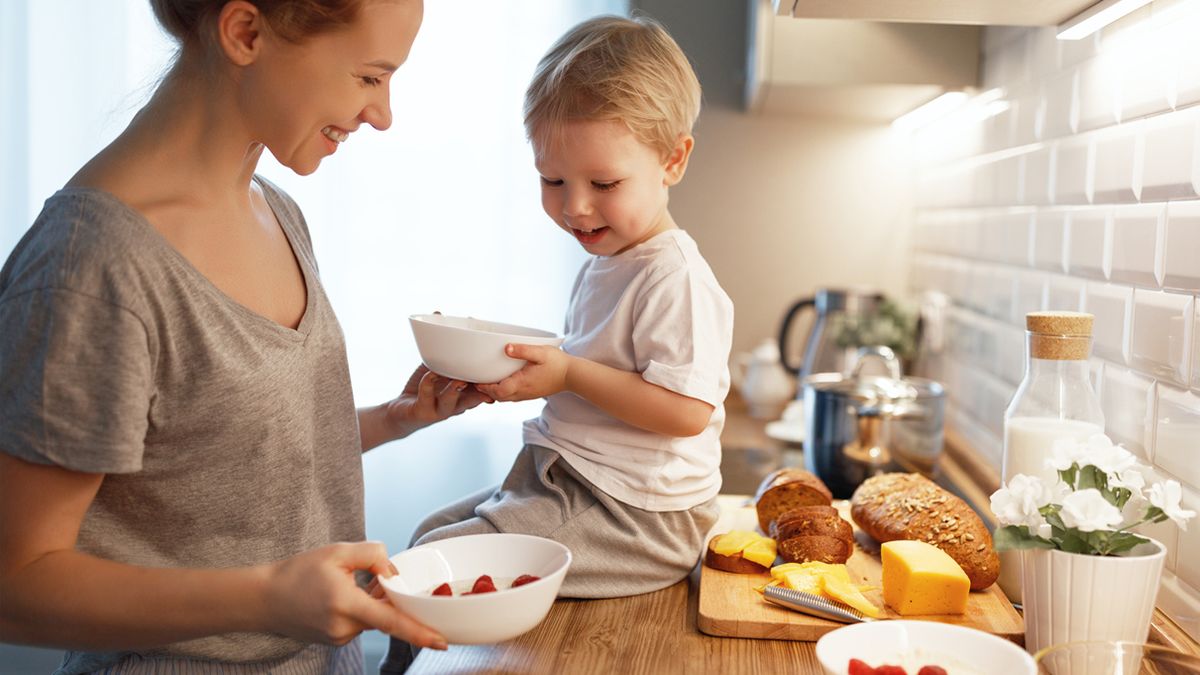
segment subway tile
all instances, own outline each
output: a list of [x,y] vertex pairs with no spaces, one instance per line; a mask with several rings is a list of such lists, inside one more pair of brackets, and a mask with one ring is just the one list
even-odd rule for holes
[[1065,40],[1057,41],[1059,50],[1059,68],[1067,68],[1080,64],[1094,57],[1099,52],[1099,34],[1098,32],[1079,40]]
[[[1178,549],[1176,556],[1176,573],[1179,579],[1195,589],[1200,589],[1200,518],[1194,518],[1189,521],[1187,530],[1180,531]],[[1200,513],[1200,491],[1184,487],[1182,504],[1183,508]]]
[[1200,51],[1197,47],[1196,37],[1200,32],[1200,7],[1192,0],[1184,2],[1170,2],[1159,0],[1153,6],[1155,22],[1160,26],[1159,39],[1164,46],[1167,55],[1164,69],[1171,87],[1167,93],[1171,103],[1178,110],[1200,101]]
[[1081,66],[1079,70],[1078,91],[1078,121],[1076,129],[1082,131],[1104,128],[1114,125],[1119,121],[1118,86],[1118,73],[1114,72],[1115,60],[1099,55]]
[[996,336],[997,352],[997,371],[1000,377],[1011,385],[1015,386],[1020,384],[1024,376],[1025,331],[1010,325],[999,325],[992,328]]
[[1065,272],[1066,268],[1065,248],[1067,211],[1063,209],[1039,209],[1034,217],[1033,224],[1032,251],[1032,262],[1035,267],[1055,272]]
[[1022,271],[1017,273],[1014,280],[1014,291],[1013,314],[1010,321],[1024,331],[1026,324],[1026,315],[1031,312],[1042,311],[1045,307],[1045,300],[1048,278],[1047,274],[1031,271]]
[[1147,448],[1151,447],[1151,436],[1154,426],[1153,407],[1154,381],[1135,372],[1114,366],[1105,365],[1101,401],[1105,421],[1105,431],[1111,438],[1142,458],[1148,457]]
[[1078,129],[1078,107],[1079,73],[1073,69],[1046,79],[1043,85],[1041,106],[1037,109],[1034,121],[1034,134],[1040,140],[1054,139],[1074,134]]
[[1168,202],[1166,207],[1163,264],[1164,269],[1163,282],[1164,287],[1171,289],[1200,292],[1200,201]]
[[1045,205],[1050,203],[1050,183],[1054,164],[1053,147],[1045,146],[1024,155],[1024,185],[1021,203],[1035,205]]
[[1030,237],[1034,212],[1030,209],[1010,209],[1002,211],[994,211],[982,217],[982,247],[983,257],[988,260],[1022,266],[1029,265]]
[[1002,111],[987,118],[982,122],[981,145],[984,152],[990,152],[1005,149],[1031,141],[1025,141],[1020,143],[1015,140],[1015,135],[1018,117],[1017,101],[1009,98],[1009,107]]
[[981,252],[983,231],[982,222],[982,215],[977,211],[956,211],[953,225],[955,246],[950,252],[960,257],[971,258],[978,258]]
[[1037,77],[1043,74],[1057,72],[1059,68],[1058,53],[1058,41],[1056,37],[1056,28],[1051,26],[1043,26],[1028,29],[1025,36],[1028,61],[1032,77]]
[[1087,204],[1091,199],[1092,158],[1093,154],[1091,142],[1086,137],[1067,140],[1057,144],[1054,180],[1051,196],[1052,203],[1059,205],[1078,205]]
[[1194,489],[1200,489],[1200,395],[1160,384],[1157,388],[1157,416],[1153,459],[1155,465],[1163,469]]
[[974,165],[971,170],[971,195],[969,204],[973,206],[986,206],[996,203],[995,196],[998,190],[997,183],[998,179],[995,162],[990,161]]
[[1143,131],[1143,164],[1140,179],[1140,197],[1142,201],[1193,198],[1200,194],[1200,156],[1200,115],[1190,110],[1161,116],[1147,121]]
[[1163,273],[1162,248],[1165,230],[1164,225],[1165,204],[1158,203],[1115,207],[1113,215],[1111,261],[1111,277],[1113,281],[1124,282],[1144,287],[1158,288],[1161,284]]
[[1137,195],[1134,189],[1135,179],[1140,162],[1139,149],[1139,138],[1135,128],[1123,125],[1096,136],[1094,143],[1091,198],[1094,203],[1132,203],[1137,201]]
[[1023,163],[1020,156],[1014,156],[1001,159],[991,163],[991,183],[993,188],[990,203],[1005,206],[1021,203],[1019,193],[1023,191],[1021,167]]
[[1107,278],[1110,270],[1111,238],[1111,207],[1093,207],[1068,210],[1066,221],[1066,250],[1067,272],[1072,275],[1101,279]]
[[1012,145],[1017,146],[1025,145],[1035,142],[1040,138],[1042,121],[1045,116],[1043,87],[1027,85],[1023,87],[1014,88],[1012,95],[1012,106],[1009,111],[1013,117],[1013,132]]
[[1171,109],[1170,92],[1172,85],[1169,69],[1163,66],[1169,62],[1168,47],[1160,40],[1155,39],[1159,31],[1147,30],[1139,35],[1131,35],[1126,43],[1120,50],[1116,65],[1120,69],[1119,82],[1119,92],[1120,116],[1123,121],[1166,112]]
[[1128,336],[1132,313],[1133,289],[1127,286],[1092,282],[1087,285],[1085,297],[1084,310],[1094,315],[1093,336],[1093,353],[1115,363],[1126,364],[1129,350],[1128,345]]
[[990,271],[988,291],[985,297],[985,313],[990,317],[999,321],[1006,321],[1011,314],[1014,300],[1013,291],[1014,277],[1016,273],[1016,268],[1004,266],[993,266]]
[[1131,366],[1158,379],[1182,387],[1187,387],[1191,349],[1194,298],[1190,295],[1138,289],[1134,293],[1132,324],[1129,353]]
[[1084,303],[1084,296],[1087,283],[1080,279],[1063,275],[1051,275],[1048,282],[1047,293],[1046,309],[1050,311],[1058,310],[1067,311],[1080,311]]

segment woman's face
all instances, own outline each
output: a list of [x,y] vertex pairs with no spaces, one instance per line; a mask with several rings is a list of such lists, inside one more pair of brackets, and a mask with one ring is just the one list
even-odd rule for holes
[[239,72],[239,104],[254,140],[266,146],[279,162],[301,175],[308,175],[364,122],[382,131],[391,125],[390,80],[393,72],[406,60],[422,20],[423,6],[421,0],[366,0],[352,25],[306,38],[299,44],[291,44],[266,30],[260,56]]

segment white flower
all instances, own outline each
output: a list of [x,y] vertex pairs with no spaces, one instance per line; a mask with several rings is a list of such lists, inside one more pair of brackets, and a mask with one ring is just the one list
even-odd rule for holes
[[[1045,524],[1042,515],[1037,510],[1054,500],[1057,491],[1046,486],[1038,477],[1018,473],[1010,479],[1007,485],[996,491],[990,498],[991,509],[999,521],[1006,525],[1024,525],[1030,527],[1031,531]],[[1066,487],[1060,481],[1057,486]]]
[[1081,467],[1087,463],[1088,451],[1088,446],[1071,438],[1060,438],[1053,443],[1049,457],[1044,460],[1044,467],[1056,471],[1067,471],[1072,465],[1078,463]]
[[1100,491],[1094,488],[1089,488],[1071,493],[1063,500],[1060,515],[1065,526],[1087,532],[1102,530],[1110,530],[1122,522],[1122,513],[1117,507],[1105,500]]
[[1183,509],[1181,506],[1182,492],[1180,484],[1173,480],[1168,480],[1163,483],[1157,483],[1151,486],[1148,491],[1148,497],[1151,504],[1160,509],[1174,522],[1182,529],[1186,531],[1186,521],[1196,515],[1195,511]]
[[1094,466],[1110,476],[1123,472],[1137,464],[1137,460],[1134,455],[1119,445],[1114,445],[1110,439],[1104,434],[1094,434],[1088,438],[1084,459],[1080,463],[1081,467],[1086,464]]

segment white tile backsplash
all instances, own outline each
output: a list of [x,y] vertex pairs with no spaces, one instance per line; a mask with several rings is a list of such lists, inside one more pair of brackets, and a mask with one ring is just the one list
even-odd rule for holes
[[1165,231],[1164,226],[1165,205],[1159,203],[1115,207],[1113,213],[1111,260],[1111,279],[1115,282],[1123,282],[1138,286],[1158,288],[1162,281],[1162,245]]
[[1194,489],[1200,489],[1200,396],[1187,391],[1160,385],[1158,389],[1157,414],[1154,453],[1155,464]]
[[1163,283],[1165,288],[1188,291],[1200,292],[1200,201],[1189,201],[1185,202],[1171,202],[1166,205],[1163,251],[1164,268]]
[[[1045,309],[1081,309],[1094,314],[1092,377],[1106,417],[1106,433],[1152,464],[1154,472],[1183,481],[1189,507],[1200,511],[1200,104],[1200,0],[1157,0],[1083,41],[1056,41],[1053,27],[985,30],[984,76],[988,86],[1002,87],[1010,106],[1002,118],[942,125],[921,134],[922,144],[953,146],[958,153],[920,163],[916,183],[937,185],[917,195],[917,213],[937,213],[953,205],[953,216],[919,234],[917,250],[938,252],[933,258],[915,257],[913,277],[952,297],[950,347],[932,371],[948,386],[947,422],[998,471],[1001,422],[1007,399],[1023,374],[1025,313]],[[1196,638],[1200,640],[1200,523],[1197,519],[1186,533],[1160,523],[1146,531],[1169,548],[1159,605]]]
[[1111,223],[1112,209],[1108,207],[1094,207],[1069,210],[1067,214],[1066,224],[1067,260],[1067,272],[1072,275],[1101,279],[1108,278],[1110,266],[1111,236]]
[[1093,332],[1093,352],[1107,360],[1122,364],[1126,363],[1129,350],[1128,339],[1129,327],[1131,320],[1133,297],[1133,289],[1122,285],[1094,282],[1088,284],[1086,288],[1084,310],[1094,315]]
[[1129,365],[1158,379],[1181,387],[1187,386],[1190,365],[1194,298],[1190,295],[1138,289],[1134,293],[1132,324],[1129,354]]
[[1142,200],[1190,199],[1200,194],[1200,147],[1200,116],[1190,110],[1161,116],[1148,121],[1143,127],[1143,167],[1139,182],[1139,191]]

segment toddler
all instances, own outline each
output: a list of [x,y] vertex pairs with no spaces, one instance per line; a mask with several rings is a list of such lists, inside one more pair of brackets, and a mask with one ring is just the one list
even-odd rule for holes
[[419,525],[412,544],[469,534],[493,532],[527,533],[557,540],[573,550],[573,563],[560,593],[571,598],[615,597],[658,590],[684,579],[695,564],[718,514],[714,499],[721,485],[719,438],[725,417],[722,403],[728,391],[733,306],[690,236],[677,226],[668,209],[668,189],[682,180],[694,143],[691,130],[700,108],[700,85],[684,54],[660,24],[645,18],[596,17],[577,26],[560,39],[542,59],[525,96],[525,124],[541,179],[543,207],[552,220],[590,253],[572,287],[562,349],[515,344],[506,347],[509,356],[529,361],[521,371],[498,383],[476,386],[499,402],[546,397],[543,413],[523,425],[524,446],[503,483],[432,514]]

